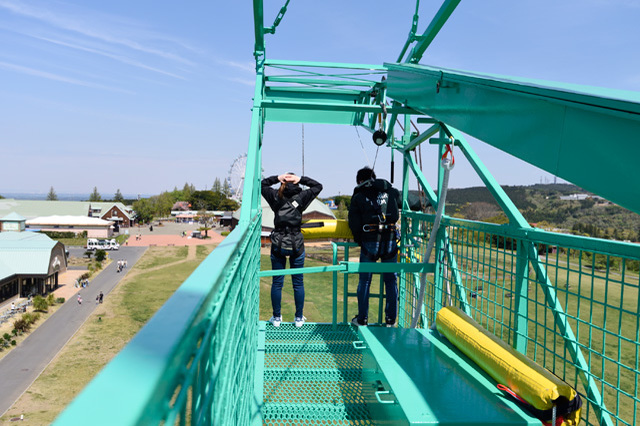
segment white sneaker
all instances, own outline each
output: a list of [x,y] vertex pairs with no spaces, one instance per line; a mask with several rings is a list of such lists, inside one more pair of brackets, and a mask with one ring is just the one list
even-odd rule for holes
[[269,321],[274,327],[278,327],[281,325],[282,317],[280,316],[277,317],[273,316],[269,319]]
[[295,323],[295,327],[303,327],[301,326],[305,323],[306,317],[302,316],[303,317],[296,317],[294,323]]

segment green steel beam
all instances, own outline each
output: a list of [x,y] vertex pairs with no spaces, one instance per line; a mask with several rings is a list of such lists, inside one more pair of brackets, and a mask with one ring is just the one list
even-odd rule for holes
[[467,297],[465,289],[462,283],[462,279],[456,258],[450,243],[448,233],[445,229],[445,238],[447,242],[446,246],[445,246],[447,263],[453,277],[453,281],[459,290],[458,293],[459,297],[458,300],[460,304],[460,307],[467,315],[472,316],[472,314]]
[[275,34],[275,31],[277,27],[280,23],[284,16],[287,10],[287,7],[290,1],[291,0],[286,0],[285,4],[280,10],[274,21],[274,24],[270,27],[264,29],[264,32],[270,34]]
[[[261,107],[269,109],[288,109],[330,111],[336,111],[377,114],[382,113],[383,109],[380,105],[373,105],[353,104],[334,102],[321,102],[315,103],[289,100],[285,101],[270,99],[266,99],[261,102]],[[416,111],[400,106],[387,108],[388,113],[410,114]]]
[[527,355],[528,329],[528,304],[529,300],[528,293],[528,281],[529,269],[528,248],[526,244],[522,239],[517,239],[517,246],[516,271],[516,277],[514,293],[516,297],[514,310],[516,315],[515,326],[515,340],[512,344],[516,350],[523,354]]
[[431,205],[435,208],[437,208],[438,198],[435,193],[430,186],[426,178],[422,172],[419,168],[414,159],[411,157],[410,152],[405,152],[404,155],[405,162],[409,167],[418,181],[418,182],[422,187]]
[[346,86],[357,86],[372,87],[378,83],[374,81],[359,81],[341,80],[319,79],[311,77],[278,76],[267,76],[264,81],[271,82],[290,83],[310,85]]
[[247,160],[243,190],[243,200],[250,202],[245,204],[251,208],[241,209],[240,216],[240,222],[249,223],[257,215],[261,205],[260,190],[261,168],[262,156],[261,158],[263,128],[264,122],[264,112],[260,106],[262,101],[263,93],[263,87],[264,67],[259,60],[256,75],[256,84],[254,94],[254,102],[252,110],[252,116]]
[[402,149],[404,152],[412,150],[425,141],[435,134],[440,130],[440,124],[435,124],[428,129],[408,142]]
[[328,272],[342,272],[346,271],[347,267],[346,265],[339,264],[337,265],[314,267],[310,267],[296,268],[276,270],[264,270],[260,271],[258,275],[261,277],[282,276],[294,275],[299,274],[319,273]]
[[255,41],[254,48],[254,56],[256,60],[260,59],[264,57],[265,50],[264,39],[264,19],[263,0],[253,0],[254,24]]
[[292,93],[299,98],[306,96],[348,96],[356,100],[362,98],[362,91],[355,89],[342,88],[337,86],[333,87],[325,86],[311,87],[313,86],[266,86],[265,91],[267,95],[267,98],[277,98],[281,96],[289,95],[290,98]]
[[379,71],[386,72],[387,70],[385,66],[367,64],[345,63],[325,62],[305,61],[283,60],[269,59],[264,61],[266,66],[287,66],[319,68],[328,68],[351,69],[375,71]]
[[635,212],[640,214],[640,197],[628,188],[640,188],[640,174],[636,173],[637,160],[640,156],[640,94],[636,93],[526,79],[472,73],[408,64],[385,64],[390,69],[387,84],[389,96],[407,105],[458,129],[497,148]]
[[375,273],[383,273],[390,272],[403,273],[434,272],[434,264],[412,263],[370,263],[348,262],[340,262],[340,264],[327,266],[295,268],[278,270],[264,270],[259,272],[259,277],[280,276],[284,276],[300,274],[331,272],[339,272],[349,274],[364,272]]
[[457,129],[449,128],[449,130],[457,142],[457,145],[462,151],[465,156],[485,185],[508,218],[511,225],[523,228],[531,228],[531,227],[505,192],[488,170],[484,164],[472,149],[462,134]]
[[564,340],[564,345],[576,366],[581,380],[588,396],[597,414],[600,426],[614,426],[611,418],[607,411],[604,400],[598,389],[598,386],[591,374],[589,364],[580,350],[580,346],[570,325],[567,317],[544,267],[540,261],[538,253],[533,243],[527,243],[528,252],[529,258],[537,275],[539,283],[544,293],[547,304],[554,317],[554,323]]
[[416,0],[416,6],[414,14],[412,20],[412,25],[406,41],[400,53],[396,62],[402,62],[403,57],[404,57],[407,50],[411,43],[413,43],[416,39],[417,28],[419,19],[419,0]]
[[440,8],[423,34],[418,37],[418,42],[411,52],[406,62],[414,63],[418,63],[426,50],[454,11],[460,2],[460,0],[445,0]]

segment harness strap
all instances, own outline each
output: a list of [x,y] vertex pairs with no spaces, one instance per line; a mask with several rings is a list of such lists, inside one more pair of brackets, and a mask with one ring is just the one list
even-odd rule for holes
[[397,229],[395,224],[366,224],[364,225],[363,226],[363,232],[380,232],[393,230]]
[[[498,384],[497,388],[508,393],[512,396],[520,403],[525,406],[527,410],[531,411],[534,416],[539,419],[542,420],[545,425],[556,426],[558,420],[563,421],[565,415],[572,413],[581,408],[582,402],[580,395],[578,392],[573,400],[568,400],[567,398],[561,397],[553,401],[555,402],[552,408],[545,410],[538,409],[531,405],[512,390],[502,384]],[[551,422],[547,421],[551,418]]]

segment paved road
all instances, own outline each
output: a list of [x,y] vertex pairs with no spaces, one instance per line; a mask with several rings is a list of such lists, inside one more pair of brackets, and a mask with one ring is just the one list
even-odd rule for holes
[[28,336],[19,346],[15,348],[0,361],[0,416],[4,414],[27,389],[82,325],[96,307],[95,300],[101,290],[107,298],[109,293],[139,259],[146,249],[142,247],[123,247],[118,252],[116,259],[126,259],[129,267],[120,273],[116,272],[117,262],[113,262],[92,280],[89,287],[80,290],[83,301],[82,305],[78,305],[76,297],[70,299],[53,315]]

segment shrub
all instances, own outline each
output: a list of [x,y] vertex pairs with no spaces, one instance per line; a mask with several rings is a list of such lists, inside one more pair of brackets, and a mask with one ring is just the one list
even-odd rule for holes
[[81,280],[87,279],[92,275],[88,272],[83,273],[78,279]]
[[11,338],[12,336],[7,333],[4,333],[3,338],[8,341],[12,339]]
[[69,232],[49,231],[42,231],[40,232],[44,234],[55,240],[57,239],[64,238],[68,238],[68,239],[77,237],[75,232]]
[[46,300],[49,306],[53,306],[56,302],[56,299],[54,294],[53,293],[49,293],[46,298]]
[[106,256],[107,255],[105,250],[100,249],[95,252],[95,257],[96,261],[101,262],[105,260]]
[[15,320],[13,324],[14,328],[19,332],[17,333],[23,333],[29,330],[30,326],[30,324],[22,318],[18,318],[20,319]]
[[85,250],[84,256],[86,256],[89,260],[93,254],[93,251],[89,250],[87,250],[86,252]]
[[12,332],[11,330],[13,336],[17,336],[18,333],[18,329],[17,331],[14,327],[14,329],[12,329]]
[[22,319],[23,319],[30,325],[34,324],[36,321],[40,319],[40,313],[25,313],[22,315]]
[[34,310],[38,311],[47,312],[48,310],[49,305],[46,299],[40,295],[36,295],[33,299],[33,302]]
[[222,236],[226,236],[230,234],[230,232],[228,231],[225,231],[221,232],[221,234]]
[[16,346],[17,343],[16,340],[11,340],[11,344],[12,346]]
[[57,297],[59,298],[55,298],[57,299],[55,300],[57,304],[61,304],[65,303],[66,299],[63,297]]

